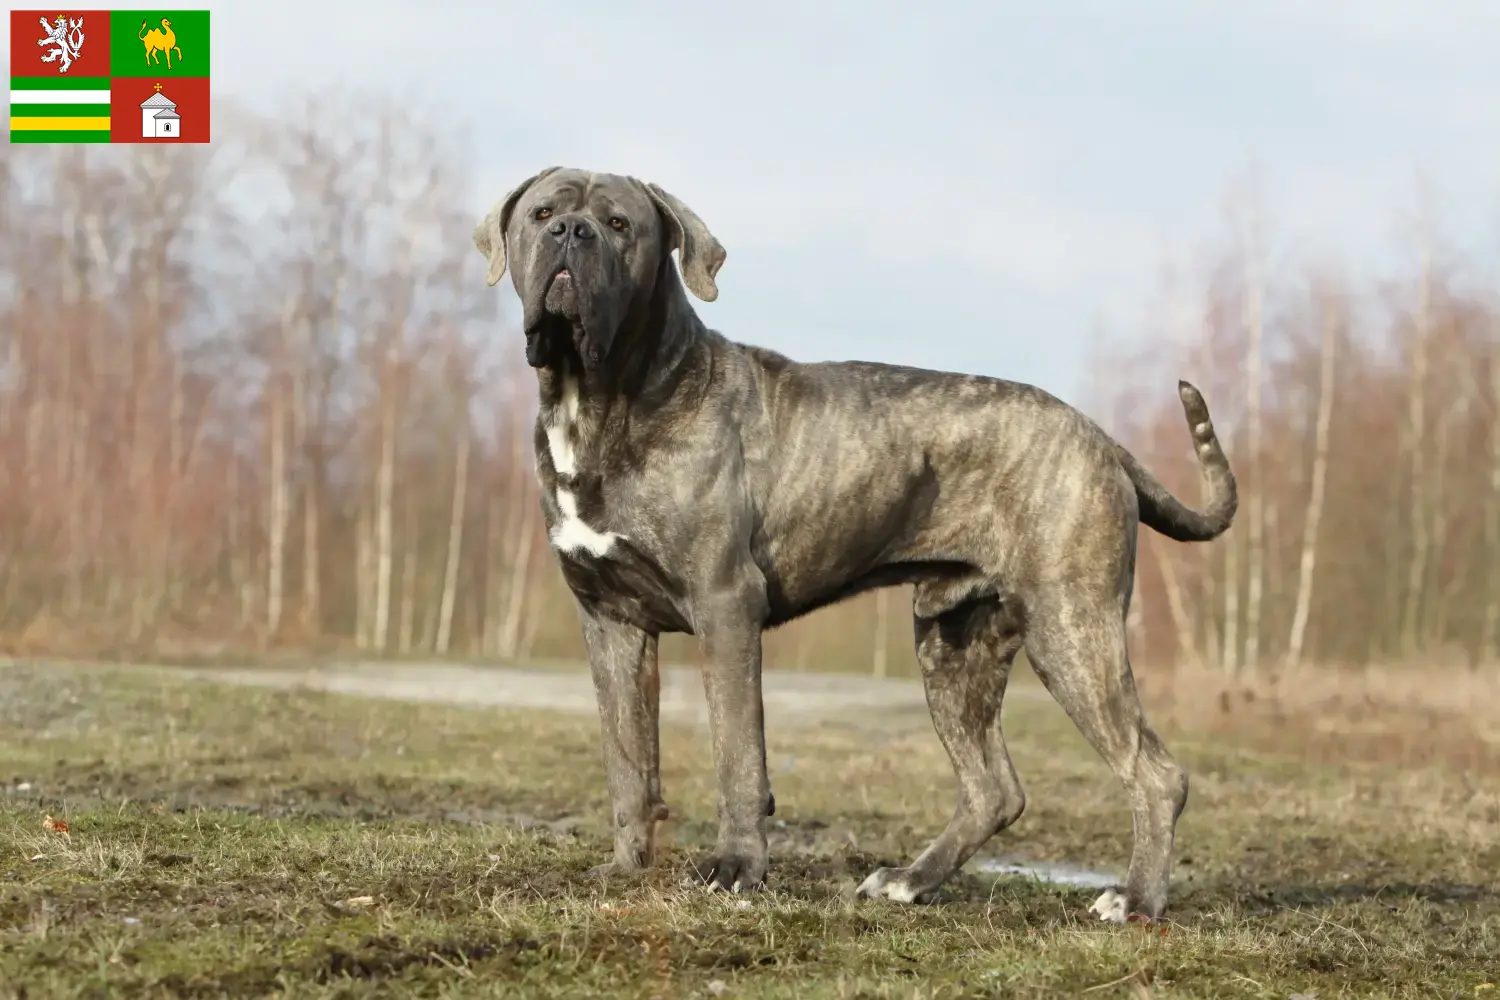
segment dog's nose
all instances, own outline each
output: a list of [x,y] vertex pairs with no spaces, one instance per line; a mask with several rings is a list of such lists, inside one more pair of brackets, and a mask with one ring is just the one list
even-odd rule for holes
[[591,220],[578,216],[565,216],[556,220],[549,228],[549,233],[560,242],[570,238],[580,241],[589,241],[595,239],[597,235],[597,230]]

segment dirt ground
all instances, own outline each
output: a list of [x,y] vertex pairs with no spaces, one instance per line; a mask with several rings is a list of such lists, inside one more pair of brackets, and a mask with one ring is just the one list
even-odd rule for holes
[[913,683],[789,675],[768,678],[769,761],[778,801],[770,888],[745,897],[708,896],[692,881],[691,864],[713,841],[715,789],[695,676],[668,674],[662,776],[671,811],[658,864],[644,874],[601,882],[586,872],[608,855],[610,832],[588,681],[556,671],[343,664],[290,672],[21,664],[0,665],[0,997],[126,996],[865,997],[1115,996],[1146,997],[1487,997],[1500,982],[1500,795],[1441,769],[1308,761],[1289,730],[1281,754],[1172,731],[1168,741],[1192,773],[1192,794],[1179,829],[1171,910],[1161,925],[1106,927],[1087,914],[1101,875],[1122,870],[1130,848],[1130,811],[1117,782],[1044,693],[1019,687],[1004,716],[1011,749],[1028,791],[1028,812],[929,906],[855,900],[851,890],[875,866],[907,862],[941,827],[953,808],[953,775]]

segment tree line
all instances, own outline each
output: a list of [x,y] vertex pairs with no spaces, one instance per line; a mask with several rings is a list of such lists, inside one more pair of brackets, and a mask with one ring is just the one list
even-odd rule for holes
[[1494,667],[1500,650],[1500,307],[1492,260],[1465,250],[1445,232],[1429,187],[1418,182],[1408,209],[1392,213],[1391,265],[1374,275],[1355,276],[1351,262],[1311,257],[1279,245],[1254,172],[1230,190],[1223,224],[1189,268],[1167,269],[1153,313],[1160,334],[1132,353],[1106,352],[1092,382],[1108,424],[1189,501],[1197,498],[1196,474],[1171,385],[1177,375],[1200,380],[1240,482],[1241,504],[1233,529],[1211,546],[1181,546],[1143,532],[1132,621],[1137,660],[1184,662],[1237,674],[1294,671],[1310,664]]
[[[581,657],[575,609],[545,544],[530,452],[535,393],[512,319],[499,314],[469,237],[477,213],[460,137],[391,104],[338,96],[270,117],[216,107],[225,139],[206,147],[7,147],[0,155],[0,635],[11,651],[135,655],[276,649],[506,659]],[[1243,197],[1237,221],[1198,267],[1164,282],[1164,332],[1128,355],[1100,345],[1103,371],[1079,403],[1191,501],[1197,477],[1172,385],[1183,374],[1204,388],[1242,486],[1242,511],[1228,536],[1208,546],[1176,546],[1143,532],[1131,629],[1136,662],[1185,660],[1235,673],[1320,663],[1414,659],[1493,664],[1500,638],[1500,314],[1487,287],[1425,216],[1414,226],[1408,271],[1363,287],[1327,266],[1268,261],[1263,212]],[[915,670],[902,592],[867,594],[771,634],[766,658],[777,669]],[[664,656],[694,660],[692,640],[664,641]]]

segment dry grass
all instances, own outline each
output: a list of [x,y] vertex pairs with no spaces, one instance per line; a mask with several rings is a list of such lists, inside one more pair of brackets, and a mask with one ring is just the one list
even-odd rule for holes
[[[919,718],[772,732],[770,760],[778,802],[772,889],[750,897],[710,897],[682,881],[689,857],[712,838],[713,788],[703,732],[671,729],[664,736],[664,778],[674,817],[665,864],[640,877],[599,884],[583,873],[606,852],[605,805],[593,722],[575,717],[470,710],[186,682],[166,672],[0,668],[0,955],[0,995],[50,996],[674,996],[794,997],[1143,996],[1487,996],[1500,979],[1500,797],[1440,768],[1394,768],[1376,763],[1306,764],[1302,730],[1288,723],[1279,753],[1174,735],[1171,743],[1193,773],[1193,795],[1180,827],[1172,919],[1162,927],[1108,928],[1086,919],[1092,892],[964,875],[937,905],[914,907],[851,900],[849,890],[872,866],[906,859],[933,835],[951,808],[952,774],[932,732]],[[1026,817],[991,846],[996,853],[1120,869],[1130,849],[1129,812],[1112,778],[1050,703],[1014,700],[1006,724],[1031,801]],[[67,835],[42,829],[46,813],[70,823]]]
[[1230,737],[1240,744],[1274,750],[1290,750],[1307,759],[1330,762],[1375,761],[1406,767],[1437,766],[1476,782],[1500,778],[1500,672],[1471,670],[1463,667],[1316,667],[1289,673],[1273,672],[1254,677],[1227,678],[1220,672],[1181,666],[1175,669],[1138,671],[1151,716],[1177,729]]

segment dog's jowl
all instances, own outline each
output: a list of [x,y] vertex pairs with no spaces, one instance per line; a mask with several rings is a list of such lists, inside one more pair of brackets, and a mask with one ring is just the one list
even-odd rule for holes
[[1135,842],[1126,885],[1103,895],[1093,908],[1105,920],[1160,916],[1166,906],[1175,824],[1187,798],[1187,777],[1144,718],[1132,681],[1124,624],[1132,589],[1138,522],[1181,542],[1210,540],[1229,528],[1236,506],[1236,485],[1199,392],[1184,382],[1178,388],[1205,481],[1205,508],[1189,509],[1093,421],[1038,388],[1001,380],[866,363],[799,364],[773,352],[732,342],[701,323],[686,293],[711,302],[726,252],[697,215],[671,193],[633,178],[551,167],[519,184],[475,227],[474,242],[487,258],[491,286],[509,269],[522,303],[526,358],[537,374],[540,407],[534,438],[545,520],[566,580],[575,595],[598,698],[614,829],[614,856],[602,874],[650,864],[655,826],[668,815],[659,783],[657,636],[664,631],[691,632],[702,644],[718,791],[718,843],[697,869],[710,888],[738,890],[762,885],[768,869],[766,819],[774,807],[767,775],[761,691],[761,632],[869,588],[911,582],[917,651],[933,721],[958,776],[957,807],[945,830],[908,867],[873,871],[860,893],[911,902],[932,892],[1024,808],[1024,795],[998,723],[1009,670],[1022,647],[1048,689],[1125,785],[1133,811]]

